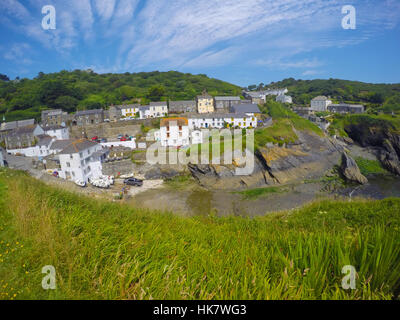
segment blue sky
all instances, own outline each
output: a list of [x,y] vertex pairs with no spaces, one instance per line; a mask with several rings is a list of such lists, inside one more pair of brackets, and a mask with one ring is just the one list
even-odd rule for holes
[[[245,0],[23,0],[0,0],[0,73],[7,74],[11,79],[17,76],[31,78],[41,71],[46,73],[59,71],[90,68],[99,73],[112,72],[120,73],[129,72],[178,70],[182,72],[201,73],[240,85],[267,83],[290,77],[306,79],[323,78],[337,78],[370,82],[400,83],[400,0]],[[342,25],[342,9],[343,5],[353,5],[356,10],[357,25],[355,30],[343,30]],[[46,5],[53,5],[56,10],[56,30],[42,30],[42,7]]]

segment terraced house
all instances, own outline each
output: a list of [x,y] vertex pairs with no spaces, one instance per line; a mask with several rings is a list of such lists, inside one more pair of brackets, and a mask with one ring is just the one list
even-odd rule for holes
[[65,126],[68,122],[69,117],[67,112],[64,112],[60,109],[55,109],[51,110],[46,110],[42,111],[41,116],[41,122],[43,126],[50,126],[54,125]]
[[38,125],[33,124],[35,125],[31,125],[17,128],[8,133],[5,138],[5,144],[7,149],[15,149],[32,147],[36,145],[38,141],[38,136],[44,134],[44,130]]
[[192,116],[188,119],[189,125],[189,130],[202,129],[207,129],[214,128],[218,129],[229,128],[239,128],[243,129],[248,128],[257,128],[257,117],[243,113],[225,113],[221,114],[213,113],[215,114],[200,115],[196,115]]
[[241,100],[239,96],[217,96],[214,98],[215,104],[215,108],[216,112],[222,111],[226,110],[227,112],[233,105],[241,103]]
[[214,100],[212,96],[210,95],[205,91],[203,91],[203,94],[198,96],[197,97],[196,99],[198,112],[199,114],[212,113],[214,112]]
[[184,100],[180,101],[170,101],[169,104],[169,112],[172,113],[195,113],[197,109],[195,100]]
[[102,109],[97,109],[93,110],[89,110],[79,111],[73,116],[73,123],[74,125],[83,126],[93,124],[98,124],[104,122],[104,110]]

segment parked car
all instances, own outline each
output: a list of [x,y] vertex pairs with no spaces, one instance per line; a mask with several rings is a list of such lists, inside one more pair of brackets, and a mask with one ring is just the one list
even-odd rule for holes
[[124,184],[132,186],[136,186],[140,187],[143,186],[143,180],[138,179],[134,178],[129,178],[124,180]]
[[95,137],[91,137],[93,138],[90,140],[95,141],[99,140],[98,136],[93,136]]
[[100,139],[101,144],[102,143],[106,143],[108,140],[105,138],[101,138],[103,139]]
[[119,134],[117,138],[120,140],[123,136],[122,134]]
[[125,142],[123,141],[127,141],[129,140],[125,137],[123,137],[119,139],[121,140],[119,141]]

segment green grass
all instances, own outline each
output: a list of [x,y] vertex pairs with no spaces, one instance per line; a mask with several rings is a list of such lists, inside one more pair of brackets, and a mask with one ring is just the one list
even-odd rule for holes
[[260,188],[250,189],[243,191],[237,192],[242,195],[244,199],[252,200],[266,195],[280,193],[285,192],[287,189],[279,187],[270,187],[266,188]]
[[181,175],[165,180],[165,185],[174,189],[182,189],[193,184],[194,180],[194,178],[189,174],[185,175]]
[[345,128],[354,125],[358,125],[364,128],[369,128],[374,127],[384,131],[393,133],[400,134],[400,117],[394,117],[390,115],[382,114],[378,115],[366,114],[360,115],[335,115],[332,121],[331,125],[329,129],[330,134],[336,134],[342,136],[348,136]]
[[361,172],[364,176],[374,174],[388,174],[388,171],[383,168],[381,164],[378,160],[369,160],[361,157],[357,157],[355,160]]
[[256,148],[265,146],[265,144],[270,142],[281,145],[295,142],[298,138],[294,130],[305,131],[316,134],[323,137],[323,133],[321,129],[313,123],[301,117],[287,108],[282,104],[274,101],[270,101],[260,108],[263,113],[273,118],[274,124],[270,127],[255,130],[255,142]]
[[[288,213],[279,213],[257,218],[202,216],[187,218],[165,212],[153,212],[77,195],[47,186],[20,172],[1,170],[0,178],[0,299],[15,299],[392,299],[400,286],[400,199],[389,199],[381,201],[322,201]],[[342,267],[351,264],[358,270],[357,290],[348,291],[341,289]],[[57,289],[48,291],[41,289],[42,269],[46,265],[54,265],[57,273]]]

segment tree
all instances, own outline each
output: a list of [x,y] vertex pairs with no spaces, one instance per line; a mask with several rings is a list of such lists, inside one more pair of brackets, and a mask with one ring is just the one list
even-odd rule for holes
[[153,86],[149,89],[147,97],[149,99],[152,101],[160,101],[161,99],[165,94],[165,89],[163,86],[159,85],[155,86]]
[[69,96],[61,96],[56,99],[54,103],[54,108],[62,109],[63,110],[68,112],[72,112],[76,111],[76,108],[79,102],[78,100],[73,97]]
[[0,80],[5,81],[10,81],[9,77],[8,76],[4,74],[0,74]]
[[393,112],[399,112],[400,110],[400,94],[397,94],[387,99],[383,106],[383,111],[388,113]]

